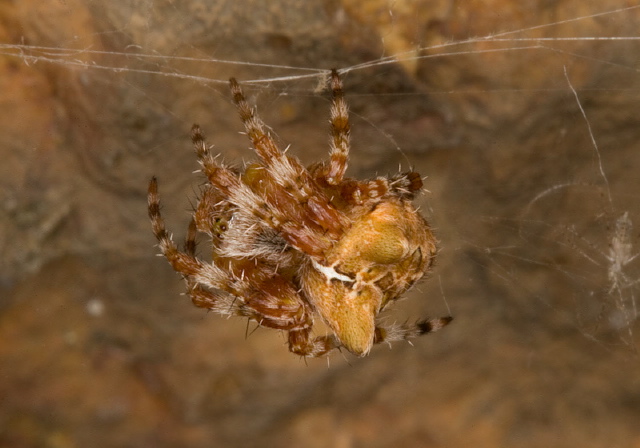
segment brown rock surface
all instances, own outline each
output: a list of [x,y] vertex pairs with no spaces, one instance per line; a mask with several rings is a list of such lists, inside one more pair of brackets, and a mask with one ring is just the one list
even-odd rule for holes
[[[511,446],[640,447],[640,365],[636,351],[640,329],[631,304],[639,292],[640,259],[615,267],[610,252],[617,222],[626,211],[633,224],[640,220],[638,41],[591,38],[637,36],[640,3],[634,1],[472,2],[419,1],[321,2],[153,1],[116,2],[19,0],[0,4],[0,251],[0,447],[207,447],[214,446],[405,447]],[[230,76],[263,82],[245,85],[249,98],[285,145],[307,163],[323,157],[328,149],[328,101],[318,90],[320,71],[334,66],[355,68],[344,77],[354,130],[350,175],[366,176],[395,171],[399,162],[427,175],[423,209],[436,228],[442,249],[434,274],[398,304],[397,320],[454,313],[456,320],[443,332],[406,344],[377,348],[364,360],[335,354],[329,360],[301,360],[288,353],[281,334],[260,328],[245,338],[246,321],[220,318],[191,307],[179,277],[157,256],[146,213],[146,185],[152,173],[160,177],[165,215],[178,240],[186,229],[190,196],[199,183],[187,132],[197,121],[227,161],[247,160],[251,155],[224,81]],[[637,230],[627,239],[638,253]]]

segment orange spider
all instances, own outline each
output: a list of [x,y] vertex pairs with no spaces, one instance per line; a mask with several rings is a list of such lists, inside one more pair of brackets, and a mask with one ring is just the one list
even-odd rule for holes
[[[419,321],[413,325],[380,325],[378,314],[397,299],[430,270],[436,255],[436,241],[427,222],[410,202],[422,187],[420,174],[411,172],[362,181],[344,177],[348,161],[350,128],[341,80],[337,70],[331,70],[330,85],[332,91],[330,159],[305,168],[297,158],[289,156],[279,149],[264,124],[247,102],[237,81],[231,78],[230,85],[233,98],[259,160],[242,170],[223,165],[212,155],[198,124],[192,127],[192,138],[202,170],[208,179],[193,215],[183,252],[179,250],[166,229],[161,215],[156,178],[151,179],[148,194],[149,217],[161,251],[175,270],[183,276],[194,305],[222,314],[245,316],[262,326],[287,331],[289,350],[301,356],[318,357],[342,346],[359,357],[368,354],[373,344],[408,339],[440,329],[452,321],[451,316]],[[198,231],[210,236],[213,248],[211,263],[195,257],[195,238]],[[320,317],[334,333],[315,337],[312,332],[316,315]]]

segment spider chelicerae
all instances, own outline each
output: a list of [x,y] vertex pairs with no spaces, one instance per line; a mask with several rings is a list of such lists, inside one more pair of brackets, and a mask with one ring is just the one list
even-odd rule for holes
[[[350,127],[341,78],[336,70],[331,70],[329,82],[332,93],[329,159],[305,168],[298,159],[281,151],[254,109],[249,106],[237,81],[232,78],[229,82],[233,99],[259,160],[242,169],[225,165],[214,157],[199,126],[193,125],[191,136],[200,165],[208,180],[201,193],[191,220],[183,250],[179,249],[166,229],[161,216],[157,181],[155,176],[148,186],[148,209],[152,227],[162,253],[174,269],[184,277],[194,305],[225,315],[244,316],[264,327],[286,331],[289,351],[305,357],[319,357],[341,346],[360,357],[368,354],[373,344],[408,339],[441,329],[451,321],[451,317],[421,320],[413,324],[382,325],[378,317],[380,312],[394,302],[431,269],[436,255],[436,242],[428,223],[410,202],[423,186],[419,173],[406,172],[370,180],[358,180],[345,177],[350,147]],[[195,255],[197,232],[208,234],[212,242],[212,262],[206,262]],[[330,330],[329,334],[313,335],[314,317],[320,317]]]

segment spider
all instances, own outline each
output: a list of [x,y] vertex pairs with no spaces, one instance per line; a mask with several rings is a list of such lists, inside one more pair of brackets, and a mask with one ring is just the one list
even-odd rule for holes
[[[328,81],[332,92],[330,151],[329,159],[304,167],[299,160],[281,151],[254,109],[249,106],[236,79],[230,78],[230,89],[241,119],[259,160],[241,169],[225,165],[214,157],[199,126],[192,126],[191,136],[200,165],[208,180],[202,190],[189,225],[183,251],[174,243],[161,218],[157,179],[152,177],[148,191],[148,213],[161,251],[171,265],[186,281],[188,293],[195,305],[225,315],[244,316],[264,327],[286,331],[289,350],[304,357],[318,357],[342,346],[357,356],[367,355],[374,344],[412,338],[441,329],[451,321],[452,317],[420,320],[414,324],[384,325],[379,322],[379,313],[394,302],[432,267],[436,254],[436,241],[428,223],[410,203],[423,184],[419,173],[409,172],[362,181],[345,177],[350,147],[350,127],[341,78],[334,68]],[[207,262],[195,256],[197,232],[207,234],[212,242],[212,262]],[[330,330],[327,335],[314,336],[314,318],[319,316]]]

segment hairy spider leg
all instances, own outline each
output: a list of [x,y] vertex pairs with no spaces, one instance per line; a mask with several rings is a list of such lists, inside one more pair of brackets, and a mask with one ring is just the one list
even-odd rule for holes
[[408,324],[398,324],[387,326],[376,325],[375,331],[374,344],[385,343],[389,343],[394,341],[407,340],[418,337],[425,334],[435,332],[441,329],[450,323],[454,318],[450,316],[432,319],[428,319],[419,321],[412,325]]
[[211,153],[208,146],[204,135],[198,125],[194,124],[192,128],[191,136],[197,156],[205,174],[213,186],[226,197],[233,204],[243,210],[250,211],[259,218],[275,226],[286,219],[282,213],[279,213],[279,209],[272,208],[243,182],[241,178],[228,168],[217,162]]
[[230,86],[236,106],[248,136],[261,160],[266,168],[269,176],[286,194],[296,199],[298,204],[307,204],[306,213],[314,217],[316,222],[323,227],[325,231],[338,232],[342,230],[341,225],[344,218],[328,203],[328,199],[312,178],[304,166],[295,157],[289,157],[279,149],[269,132],[265,130],[266,126],[252,107],[249,106],[241,88],[235,78],[230,78]]
[[335,335],[320,336],[313,338],[311,328],[307,328],[301,330],[289,331],[288,336],[288,342],[290,351],[299,355],[306,357],[318,357],[326,355],[329,352],[341,346],[340,342]]
[[[276,325],[265,317],[259,315],[245,305],[243,301],[238,300],[233,296],[224,292],[216,293],[206,289],[195,282],[191,276],[185,277],[188,292],[195,306],[208,309],[223,315],[235,315],[247,317],[251,320],[257,321],[262,326],[287,330],[288,326]],[[340,346],[340,341],[333,335],[323,336],[312,338],[311,324],[298,329],[288,329],[288,342],[290,351],[303,357],[320,357]],[[195,257],[197,228],[193,218],[189,225],[184,245],[187,254]]]
[[336,69],[332,69],[331,73],[330,84],[333,98],[330,113],[330,125],[331,129],[330,148],[330,156],[329,165],[324,176],[326,181],[329,185],[338,185],[343,180],[348,164],[348,160],[350,148],[350,127],[348,113],[348,108],[344,96],[342,81]]
[[[298,295],[294,287],[285,279],[277,275],[265,275],[260,269],[260,265],[245,263],[240,277],[232,272],[221,268],[215,264],[205,263],[194,256],[195,244],[195,227],[190,225],[185,246],[189,252],[180,252],[165,228],[164,221],[161,216],[157,182],[154,176],[150,182],[148,194],[149,214],[152,223],[152,227],[162,253],[176,271],[183,275],[189,287],[189,292],[195,305],[211,309],[222,314],[232,313],[251,318],[264,326],[285,330],[299,330],[312,326],[312,320],[304,302]],[[231,294],[232,298],[209,291],[202,286]]]
[[[241,315],[240,304],[233,295],[221,290],[218,290],[214,292],[206,289],[196,282],[193,276],[188,275],[184,277],[187,287],[187,291],[193,303],[196,307],[205,308],[223,315]],[[189,224],[184,244],[184,252],[191,257],[196,257],[196,236],[198,231],[194,214]]]
[[196,252],[197,244],[196,239],[198,228],[197,230],[196,218],[197,217],[193,216],[189,223],[183,247],[186,254],[191,256],[195,258],[196,256]]
[[[250,166],[242,178],[217,162],[211,154],[199,125],[194,125],[192,129],[192,140],[204,172],[213,186],[226,196],[229,202],[237,207],[238,213],[243,214],[250,213],[280,233],[288,244],[303,252],[315,257],[320,257],[333,243],[338,234],[329,233],[317,223],[313,216],[308,213],[306,208],[300,205],[295,198],[285,192],[282,186],[276,183],[268,174],[268,170],[260,166]],[[336,212],[324,219],[331,222]],[[317,202],[310,199],[309,203],[316,204]]]
[[419,174],[414,172],[400,173],[390,178],[382,177],[366,181],[358,181],[350,179],[343,182],[345,172],[347,168],[350,148],[350,129],[348,109],[344,96],[342,81],[336,69],[332,69],[330,83],[333,99],[331,107],[331,116],[330,120],[331,130],[329,167],[325,167],[322,174],[327,185],[339,186],[342,198],[352,205],[360,205],[364,203],[379,200],[388,195],[395,195],[412,199],[415,193],[422,188],[422,180]]
[[[157,178],[153,177],[149,183],[148,194],[148,212],[152,225],[153,232],[157,239],[162,253],[167,259],[173,268],[184,276],[198,276],[202,271],[205,264],[195,257],[186,253],[179,251],[171,236],[167,231],[160,212],[160,202],[159,200]],[[212,281],[221,281],[226,277],[226,273],[221,270],[211,269]]]
[[297,249],[315,257],[321,256],[344,231],[347,220],[330,202],[326,195],[307,171],[296,158],[288,156],[280,151],[262,121],[248,104],[241,89],[236,80],[232,78],[230,84],[233,97],[246,131],[263,165],[253,165],[248,167],[243,180],[259,196],[264,197],[268,207],[281,217],[286,216],[287,220],[273,228],[283,233],[284,237]]
[[365,203],[375,204],[376,203],[393,196],[409,200],[413,199],[416,193],[421,190],[423,183],[419,174],[415,172],[406,172],[397,174],[388,178],[382,177],[365,181],[361,181],[353,179],[347,179],[339,185],[341,197],[350,204],[355,205],[361,205]]

